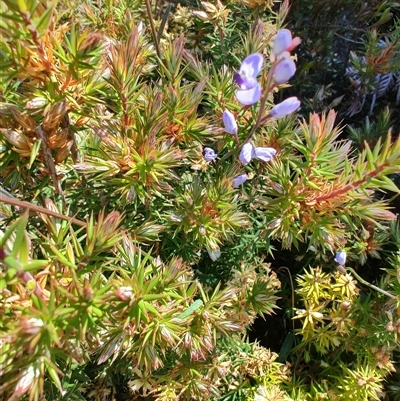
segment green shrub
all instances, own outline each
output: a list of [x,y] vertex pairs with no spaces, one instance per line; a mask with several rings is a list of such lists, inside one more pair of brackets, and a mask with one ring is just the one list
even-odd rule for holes
[[[286,44],[280,52],[274,39],[289,9],[286,0],[276,12],[269,2],[220,3],[152,10],[148,3],[118,1],[57,3],[37,0],[1,1],[1,42],[0,175],[0,255],[1,399],[60,400],[149,399],[160,400],[252,400],[379,399],[379,392],[390,391],[397,397],[395,385],[384,389],[384,380],[393,372],[400,325],[399,228],[382,191],[399,192],[390,177],[400,169],[400,141],[389,134],[355,154],[350,141],[338,139],[341,129],[335,126],[335,111],[300,121],[287,116],[297,109],[300,101],[292,98],[274,106],[273,93],[285,86],[295,68],[290,53],[299,42],[282,30]],[[279,313],[278,302],[282,295],[279,258],[284,253],[302,267],[293,273],[291,313],[297,314],[279,355],[246,337],[256,319]],[[379,282],[369,283],[356,268],[369,259],[390,256]],[[247,92],[263,87],[259,97],[244,106],[234,80]],[[334,254],[342,266],[332,271]]]

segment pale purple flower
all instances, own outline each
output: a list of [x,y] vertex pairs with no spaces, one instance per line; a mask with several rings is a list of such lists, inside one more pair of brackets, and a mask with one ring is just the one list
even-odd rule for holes
[[267,147],[254,147],[251,143],[247,142],[249,143],[244,144],[240,153],[239,158],[242,164],[248,164],[251,160],[253,158],[260,160],[264,162],[269,162],[273,157],[276,153],[275,149]]
[[292,59],[287,59],[285,58],[280,61],[277,65],[274,72],[274,79],[277,84],[281,84],[285,83],[295,74],[296,68],[295,64]]
[[237,123],[236,123],[234,115],[228,110],[224,110],[222,117],[224,125],[225,132],[226,132],[233,135],[237,135],[238,129]]
[[291,46],[292,42],[292,36],[291,32],[287,29],[283,29],[279,31],[278,32],[273,43],[272,53],[277,57],[278,56],[285,51]]
[[272,148],[266,147],[255,147],[253,150],[253,158],[255,158],[264,162],[268,162],[275,156],[276,152],[276,150]]
[[207,162],[211,162],[215,160],[217,157],[217,155],[214,150],[208,147],[205,147],[203,151],[203,155],[204,157]]
[[241,174],[233,179],[232,184],[233,188],[237,188],[245,182],[246,182],[248,178],[246,174]]
[[337,252],[334,259],[336,263],[340,264],[341,265],[345,265],[347,256],[347,254],[345,250],[344,250]]
[[241,88],[236,91],[236,95],[237,99],[241,104],[246,105],[251,105],[255,103],[260,99],[261,95],[261,86],[257,80],[257,77],[261,70],[262,69],[264,60],[262,55],[258,53],[253,53],[244,59],[241,65],[239,72],[234,74],[234,80],[239,86]]
[[274,106],[270,111],[270,116],[277,119],[282,118],[292,113],[297,110],[300,106],[300,102],[297,97],[290,97],[288,98],[282,102]]
[[253,145],[250,143],[248,142],[244,144],[241,151],[239,155],[239,160],[240,160],[242,164],[247,164],[251,161],[253,153]]
[[210,257],[212,261],[216,261],[221,255],[221,252],[219,247],[216,247],[213,249],[209,247],[206,248]]

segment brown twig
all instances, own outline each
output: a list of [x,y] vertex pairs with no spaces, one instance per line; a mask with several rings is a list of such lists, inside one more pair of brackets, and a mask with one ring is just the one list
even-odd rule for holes
[[31,210],[37,213],[41,213],[46,214],[53,217],[68,221],[72,223],[82,227],[86,227],[86,223],[75,218],[68,216],[63,215],[40,206],[35,205],[29,202],[17,200],[17,199],[4,196],[0,198],[0,202],[6,203],[15,206],[22,208],[22,209]]
[[56,192],[62,196],[64,202],[65,204],[65,198],[59,181],[57,177],[56,169],[54,160],[50,150],[47,144],[47,140],[46,135],[42,127],[43,126],[37,126],[35,130],[36,135],[41,141],[41,146],[43,150],[43,154],[45,161],[47,167],[48,167]]
[[156,51],[158,58],[161,58],[161,53],[159,44],[157,38],[157,33],[155,28],[153,14],[151,9],[150,0],[145,0],[146,7],[149,20],[152,34],[154,43],[155,45]]

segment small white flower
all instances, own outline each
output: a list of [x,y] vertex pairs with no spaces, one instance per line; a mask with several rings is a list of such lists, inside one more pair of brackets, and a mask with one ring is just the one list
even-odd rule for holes
[[39,333],[42,329],[44,325],[43,319],[32,317],[30,318],[25,320],[21,320],[20,323],[22,329],[24,333],[29,334],[34,334],[32,335]]

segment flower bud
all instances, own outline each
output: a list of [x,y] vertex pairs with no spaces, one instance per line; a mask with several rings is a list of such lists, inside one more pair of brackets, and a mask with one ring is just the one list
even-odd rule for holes
[[241,185],[246,181],[247,181],[248,177],[246,174],[241,174],[233,179],[232,184],[233,188],[237,188]]
[[31,389],[35,380],[39,377],[40,372],[38,368],[37,367],[29,366],[23,373],[20,378],[15,388],[15,390],[13,395],[16,397],[21,397]]
[[285,58],[280,61],[275,68],[274,79],[277,84],[281,84],[285,83],[295,74],[296,68],[295,64],[292,59],[287,59]]
[[26,106],[24,107],[27,109],[37,109],[43,107],[47,104],[48,101],[45,98],[41,97],[36,97],[27,102]]
[[117,289],[116,294],[117,298],[123,301],[131,300],[134,296],[133,290],[132,287],[128,286],[122,286]]
[[233,135],[237,135],[238,129],[237,123],[236,123],[234,115],[228,110],[224,110],[222,117],[224,125],[225,132],[226,132]]
[[291,32],[287,29],[283,29],[279,31],[278,32],[273,43],[272,53],[277,57],[278,56],[289,48],[292,42],[292,36]]
[[255,147],[257,148],[253,148],[253,157],[264,162],[269,162],[273,157],[276,153],[276,150],[272,148],[266,147]]
[[204,21],[209,21],[211,19],[207,13],[203,11],[199,11],[195,10],[197,11],[193,11],[193,14],[199,18]]
[[292,113],[297,110],[300,106],[300,101],[296,98],[298,97],[291,97],[276,105],[272,108],[270,112],[270,116],[277,119],[282,118]]
[[242,164],[248,164],[251,160],[253,153],[253,145],[250,143],[248,142],[243,145],[243,146],[239,156],[239,160],[240,160]]
[[219,247],[214,249],[207,247],[207,250],[210,257],[212,261],[216,261],[221,255],[221,251],[220,251]]
[[20,325],[23,332],[27,334],[31,334],[34,335],[40,332],[44,324],[43,320],[39,318],[32,317],[28,319],[23,319],[20,321]]
[[385,326],[387,327],[385,327],[388,332],[393,332],[395,330],[395,326],[394,326],[392,321],[391,321]]

